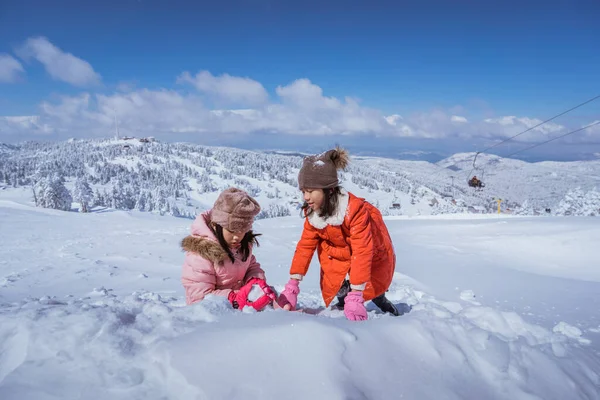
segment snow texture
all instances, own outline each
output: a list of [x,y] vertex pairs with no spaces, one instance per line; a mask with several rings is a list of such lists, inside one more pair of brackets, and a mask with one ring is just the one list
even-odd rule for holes
[[248,300],[250,301],[254,301],[258,299],[264,295],[264,293],[262,289],[261,289],[259,285],[253,285],[248,295]]
[[[303,314],[271,309],[250,313],[234,310],[225,298],[211,296],[192,306],[186,306],[180,280],[182,254],[177,243],[189,230],[189,220],[136,211],[103,210],[84,214],[34,207],[25,188],[0,191],[0,399],[84,399],[310,399],[600,399],[600,280],[597,218],[527,217],[460,215],[386,218],[398,257],[398,267],[387,298],[408,312],[400,318],[382,314],[370,301],[366,303],[369,321],[348,322],[341,311],[324,308],[319,289],[319,269],[314,260],[301,286],[299,301]],[[289,264],[304,221],[297,216],[256,221],[255,230],[263,234],[256,256],[267,274],[267,281],[280,292],[288,279]]]

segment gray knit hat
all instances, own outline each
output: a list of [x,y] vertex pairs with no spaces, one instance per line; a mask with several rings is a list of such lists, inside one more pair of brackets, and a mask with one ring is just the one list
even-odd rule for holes
[[223,191],[219,196],[215,202],[211,212],[211,221],[232,232],[244,232],[249,231],[252,227],[255,216],[260,212],[261,208],[257,201],[252,198],[248,193],[240,189],[231,187]]
[[345,169],[349,162],[349,155],[347,151],[337,146],[336,148],[317,155],[306,156],[303,161],[298,177],[298,182],[300,189],[324,189],[333,188],[339,186],[339,182],[337,172],[338,169]]

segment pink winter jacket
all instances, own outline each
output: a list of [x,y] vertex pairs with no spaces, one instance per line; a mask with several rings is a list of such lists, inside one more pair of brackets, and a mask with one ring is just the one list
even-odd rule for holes
[[210,220],[210,210],[201,214],[196,218],[191,227],[191,234],[183,239],[181,243],[182,249],[186,251],[182,272],[182,283],[185,289],[186,297],[186,303],[189,305],[202,300],[208,293],[227,297],[232,290],[239,290],[250,278],[255,277],[265,280],[265,274],[252,252],[245,262],[241,260],[243,254],[233,251],[235,261],[232,263],[226,252],[221,246],[208,225]]

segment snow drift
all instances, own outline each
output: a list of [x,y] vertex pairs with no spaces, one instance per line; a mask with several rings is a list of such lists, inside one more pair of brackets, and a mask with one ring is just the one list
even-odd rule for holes
[[[368,302],[369,321],[348,322],[341,311],[324,309],[318,288],[318,266],[313,264],[301,287],[299,302],[305,313],[270,310],[260,313],[234,311],[224,298],[211,297],[196,305],[186,307],[179,279],[183,257],[176,243],[189,229],[189,220],[135,212],[109,211],[82,214],[32,207],[28,202],[8,197],[0,203],[0,399],[64,400],[89,398],[100,399],[323,399],[598,399],[600,395],[600,323],[599,306],[600,272],[595,265],[600,255],[592,239],[600,234],[595,218],[455,216],[387,219],[400,263],[387,297],[408,312],[402,318],[384,315]],[[257,254],[271,284],[280,291],[288,277],[288,265],[303,222],[298,216],[257,221],[255,229],[262,234]]]
[[84,399],[92,392],[95,399],[253,399],[276,398],[296,399],[317,398],[340,399],[454,399],[475,398],[498,399],[595,399],[599,392],[598,360],[576,339],[527,323],[518,315],[478,306],[461,307],[458,303],[440,303],[420,292],[411,293],[405,300],[416,304],[408,316],[397,318],[372,314],[369,323],[353,323],[346,320],[341,312],[327,312],[317,315],[271,311],[247,314],[232,310],[224,300],[213,298],[188,308],[176,300],[153,293],[135,293],[120,299],[105,290],[99,290],[82,299],[32,299],[2,308],[0,375],[0,397],[4,399]]

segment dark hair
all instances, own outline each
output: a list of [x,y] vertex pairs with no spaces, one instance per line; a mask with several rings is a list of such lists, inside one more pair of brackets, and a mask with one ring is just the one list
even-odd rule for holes
[[[259,242],[256,238],[262,234],[256,234],[250,229],[245,235],[241,242],[242,257],[242,261],[246,261],[250,254],[250,245],[254,245],[259,246]],[[211,227],[221,246],[226,252],[230,259],[232,263],[235,261],[234,257],[224,237],[223,232],[223,227],[218,224],[214,224],[214,229],[211,225]]]
[[[324,195],[323,203],[319,211],[319,217],[323,218],[327,218],[333,215],[336,211],[338,206],[339,196],[341,194],[341,190],[339,186],[331,189],[323,189]],[[305,201],[301,208],[301,216],[306,217],[310,216],[314,212]]]

